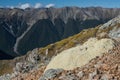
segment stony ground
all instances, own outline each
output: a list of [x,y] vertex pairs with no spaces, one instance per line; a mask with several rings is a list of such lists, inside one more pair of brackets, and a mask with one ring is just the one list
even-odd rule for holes
[[119,44],[110,51],[109,52],[104,54],[103,56],[97,57],[93,59],[88,63],[90,64],[87,64],[81,67],[82,68],[77,68],[73,70],[62,70],[59,72],[58,72],[55,70],[49,71],[46,73],[44,73],[45,67],[42,67],[37,70],[32,71],[23,75],[24,74],[21,74],[18,76],[12,79],[13,80],[49,80],[47,79],[52,80],[120,80],[120,44]]
[[42,67],[36,70],[30,71],[29,73],[21,74],[23,73],[19,74],[20,75],[16,77],[11,80],[38,80],[43,73],[45,69],[45,67]]

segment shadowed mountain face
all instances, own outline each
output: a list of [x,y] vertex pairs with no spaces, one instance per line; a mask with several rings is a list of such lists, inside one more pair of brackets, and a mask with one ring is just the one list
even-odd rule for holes
[[12,59],[15,58],[11,56],[0,50],[0,60],[5,59]]
[[65,7],[63,8],[50,8],[32,9],[27,9],[23,10],[19,9],[9,9],[1,8],[0,11],[0,49],[6,53],[14,57],[17,56],[23,55],[24,54],[28,51],[38,47],[42,47],[68,37],[78,33],[82,30],[85,29],[93,27],[106,22],[107,21],[119,15],[120,14],[120,10],[119,8],[113,9],[115,8],[109,8],[91,7],[87,8],[69,7]]

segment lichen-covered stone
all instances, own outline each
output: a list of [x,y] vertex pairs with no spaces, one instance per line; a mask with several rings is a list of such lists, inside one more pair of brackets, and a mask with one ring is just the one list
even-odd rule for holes
[[99,56],[104,55],[102,54],[108,51],[114,47],[114,41],[110,39],[103,39],[99,40],[95,38],[92,38],[90,39],[81,46],[77,46],[64,51],[59,54],[51,60],[46,69],[46,70],[50,69],[54,68],[52,69],[62,68],[66,70],[70,70],[76,68],[76,67],[80,67],[88,63],[89,61],[97,56]]
[[46,71],[45,72],[42,77],[41,76],[39,80],[46,80],[56,77],[56,75],[63,71],[63,69],[50,69]]

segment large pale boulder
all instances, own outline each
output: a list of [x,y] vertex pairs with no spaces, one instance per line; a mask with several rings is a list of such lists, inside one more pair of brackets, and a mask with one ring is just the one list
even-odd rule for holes
[[80,67],[88,63],[89,61],[97,56],[100,56],[104,53],[108,51],[114,47],[114,41],[110,39],[103,39],[99,40],[95,38],[90,38],[89,40],[84,43],[84,44],[80,46],[80,45],[69,49],[62,52],[53,58],[48,65],[45,71],[49,69],[54,69],[61,68],[67,70],[71,70],[77,67]]

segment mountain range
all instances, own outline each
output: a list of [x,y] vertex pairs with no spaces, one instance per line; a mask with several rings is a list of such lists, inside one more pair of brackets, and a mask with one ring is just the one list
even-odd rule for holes
[[3,52],[0,52],[0,54],[2,57],[0,55],[0,58],[1,60],[4,55],[4,57],[7,55],[12,56],[9,58],[17,57],[15,56],[20,56],[25,54],[30,50],[35,49],[33,48],[43,47],[47,45],[61,40],[71,36],[78,33],[84,29],[86,29],[94,27],[100,24],[102,24],[115,17],[119,15],[120,15],[120,9],[118,8],[110,8],[92,7],[83,8],[73,7],[65,7],[63,8],[44,8],[34,9],[30,8],[24,9],[26,10],[16,8],[12,9],[6,8],[0,8],[0,50]]

